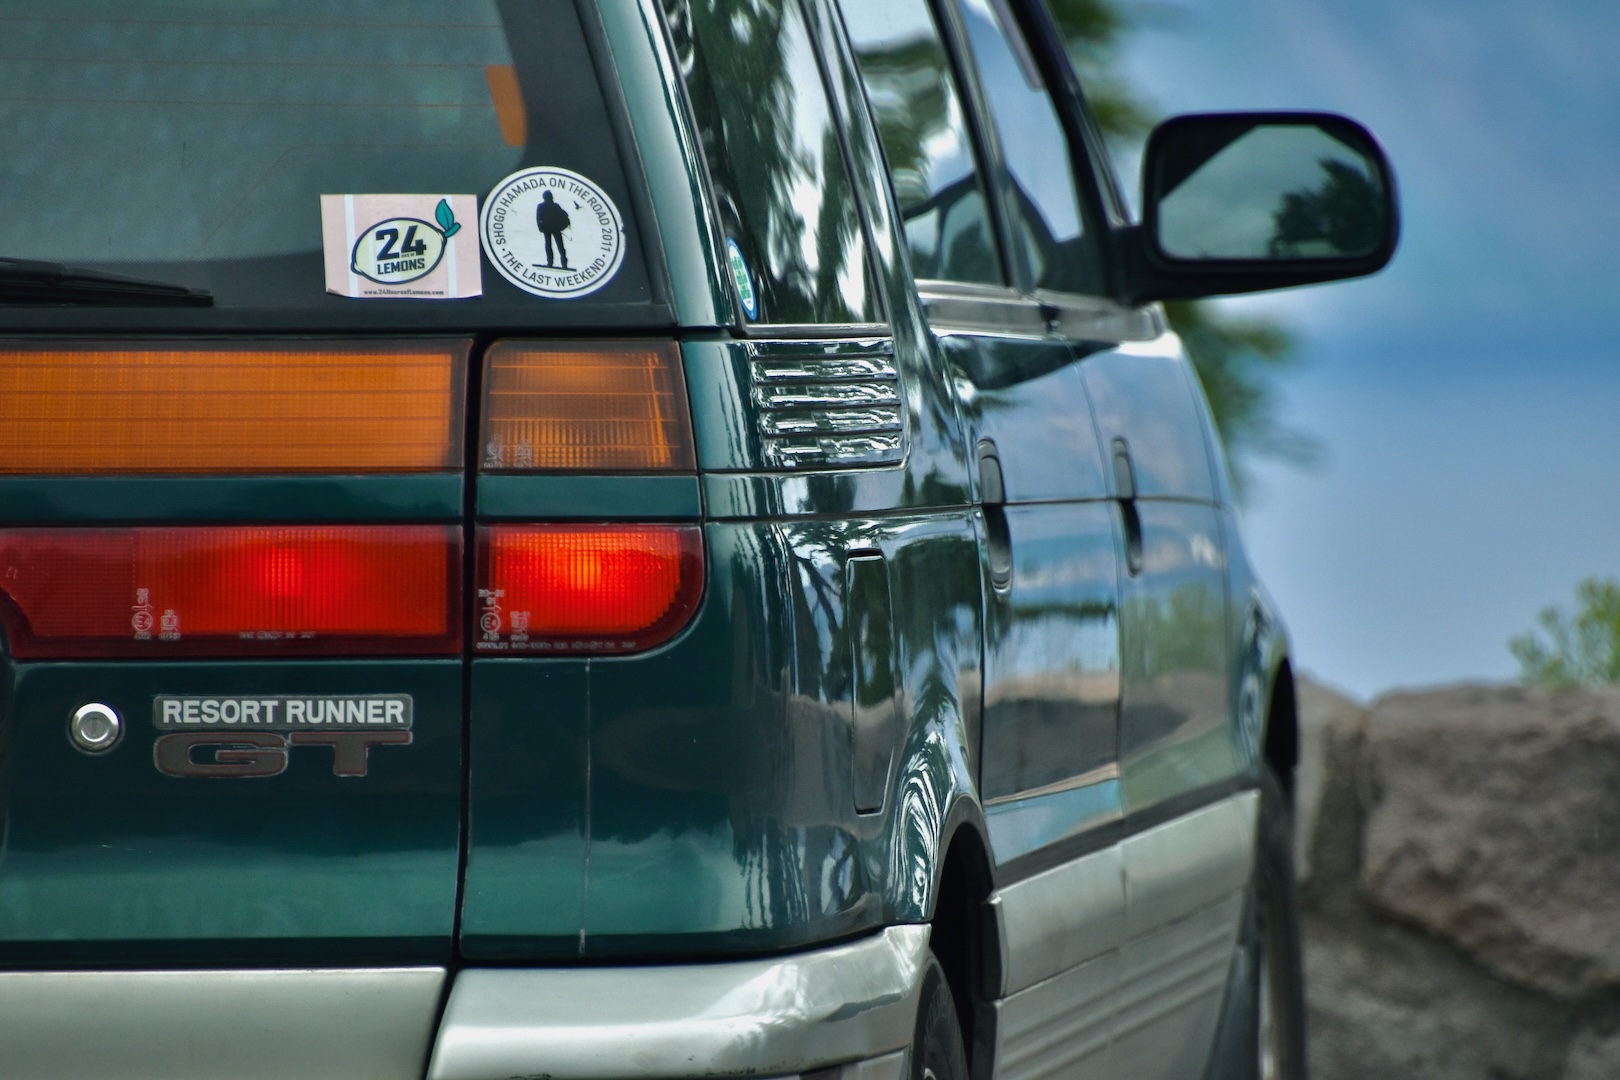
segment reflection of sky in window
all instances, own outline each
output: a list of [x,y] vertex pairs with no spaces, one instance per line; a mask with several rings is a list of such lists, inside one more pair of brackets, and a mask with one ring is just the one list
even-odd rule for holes
[[1363,176],[1371,175],[1362,159],[1344,143],[1310,126],[1260,127],[1234,141],[1198,169],[1160,203],[1160,236],[1165,252],[1182,257],[1266,258],[1274,230],[1274,215],[1287,193],[1319,190],[1327,177],[1320,161],[1334,158],[1356,167]]
[[958,99],[953,93],[947,100],[946,126],[929,136],[924,144],[929,168],[929,180],[932,190],[937,191],[973,173],[976,167],[970,156],[961,134],[965,129],[965,119]]
[[1066,140],[1044,88],[1031,87],[1028,75],[1003,35],[988,0],[959,0],[974,54],[1009,171],[1039,207],[1053,237],[1059,241],[1075,237],[1081,232],[1076,198],[1066,156]]
[[[847,28],[860,53],[878,52],[896,53],[905,50],[926,50],[938,68],[917,68],[901,73],[884,72],[882,78],[868,77],[868,87],[878,114],[905,114],[907,106],[904,93],[885,93],[881,88],[884,82],[948,80],[944,51],[926,5],[919,0],[881,5],[864,3],[845,4],[843,11]],[[924,134],[922,142],[924,198],[971,174],[976,168],[964,139],[965,121],[953,83],[947,81],[945,126]]]
[[[784,250],[796,242],[799,250],[799,260],[813,275],[820,267],[817,246],[817,227],[823,200],[821,184],[828,163],[823,160],[823,146],[812,138],[828,130],[831,123],[824,93],[794,93],[790,104],[794,122],[783,127],[793,135],[794,177],[791,190],[791,200],[799,220],[799,228],[787,228],[772,239],[772,261],[778,266],[796,261]],[[790,92],[799,87],[821,88],[821,76],[803,26],[790,6],[783,21],[783,57],[788,76],[782,85]],[[780,226],[788,226],[788,221],[777,221]]]

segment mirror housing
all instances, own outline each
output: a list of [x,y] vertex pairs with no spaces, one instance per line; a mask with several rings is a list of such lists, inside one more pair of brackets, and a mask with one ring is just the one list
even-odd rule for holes
[[1247,293],[1365,276],[1381,269],[1392,259],[1400,232],[1394,173],[1377,141],[1360,124],[1335,114],[1303,112],[1185,114],[1165,121],[1152,131],[1143,156],[1143,224],[1122,231],[1128,299],[1132,303]]

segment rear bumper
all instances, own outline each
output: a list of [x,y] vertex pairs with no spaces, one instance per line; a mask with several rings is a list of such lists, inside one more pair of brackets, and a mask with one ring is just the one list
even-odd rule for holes
[[544,1076],[554,1080],[677,1080],[728,1075],[787,1077],[843,1065],[837,1080],[903,1080],[928,946],[928,926],[897,926],[856,942],[799,954],[739,962],[650,966],[464,970],[455,976],[441,1017],[438,1008],[447,976],[442,968],[313,970],[0,972],[0,1071],[10,1080],[355,1080],[421,1080],[425,1068],[429,1080],[497,1080]]
[[0,972],[0,1075],[10,1080],[292,1080],[420,1078],[446,974],[440,967],[332,970],[54,971]]
[[492,1080],[543,1075],[558,1080],[666,1080],[730,1075],[787,1076],[847,1062],[867,1062],[853,1071],[864,1080],[900,1080],[913,1031],[928,942],[927,926],[898,926],[853,943],[805,953],[741,962],[634,967],[502,970],[476,969],[460,972],[452,988],[428,1072],[428,1080]]

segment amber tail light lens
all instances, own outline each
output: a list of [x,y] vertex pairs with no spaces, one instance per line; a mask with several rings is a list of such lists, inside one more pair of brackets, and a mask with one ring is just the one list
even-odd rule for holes
[[539,342],[501,341],[485,352],[481,430],[482,468],[487,471],[694,472],[693,440],[678,346],[671,342]]
[[205,343],[0,345],[0,474],[421,472],[461,467],[464,376],[470,342],[364,343],[251,343],[227,346]]
[[379,654],[448,655],[460,652],[461,531],[454,526],[251,527],[28,529],[0,530],[0,620],[5,623],[10,652],[17,658]]
[[702,597],[704,570],[701,530],[696,526],[656,525],[503,525],[479,529],[474,644],[481,653],[528,653],[610,654],[642,651],[667,641],[690,620]]

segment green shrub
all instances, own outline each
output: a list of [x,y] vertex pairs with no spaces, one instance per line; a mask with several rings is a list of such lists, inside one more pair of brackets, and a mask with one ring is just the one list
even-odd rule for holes
[[1591,578],[1581,581],[1576,588],[1577,608],[1573,617],[1554,607],[1545,608],[1536,619],[1540,632],[1533,630],[1513,638],[1508,646],[1521,665],[1521,679],[1527,683],[1552,686],[1598,685],[1620,683],[1620,582],[1612,578]]

